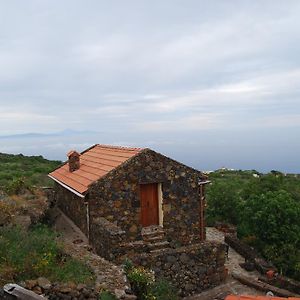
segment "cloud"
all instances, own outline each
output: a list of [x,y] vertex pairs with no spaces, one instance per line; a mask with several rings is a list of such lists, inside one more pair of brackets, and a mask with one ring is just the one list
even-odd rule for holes
[[160,131],[167,132],[174,131],[172,132],[191,131],[201,131],[210,129],[214,129],[222,126],[222,122],[219,120],[221,119],[219,114],[209,113],[211,114],[192,115],[185,117],[180,118],[173,120],[167,120],[143,122],[136,124],[139,130],[148,132],[151,131],[155,132]]
[[300,114],[296,114],[292,113],[290,114],[280,115],[264,117],[260,119],[257,120],[256,125],[260,127],[269,128],[267,127],[278,128],[292,128],[299,127],[300,130]]
[[[280,1],[227,1],[211,2],[199,0],[131,1],[125,3],[113,0],[108,2],[91,0],[88,5],[83,1],[73,1],[67,0],[62,3],[48,0],[40,2],[30,0],[23,3],[12,0],[0,4],[0,115],[1,135],[25,132],[52,132],[70,128],[80,130],[94,130],[104,132],[104,136],[96,137],[109,142],[123,142],[134,144],[151,142],[155,145],[164,144],[167,151],[181,144],[176,132],[186,139],[185,145],[198,133],[204,136],[207,149],[216,147],[221,140],[230,145],[233,140],[242,141],[246,131],[253,138],[253,145],[261,145],[262,141],[271,148],[274,135],[278,141],[284,137],[276,137],[279,131],[298,132],[300,63],[299,16],[300,2],[291,0],[287,4]],[[81,142],[70,140],[68,144],[88,144],[95,136]],[[56,145],[52,150],[62,151],[63,146]],[[262,132],[266,132],[265,138],[258,138]],[[225,134],[232,131],[239,134]]]

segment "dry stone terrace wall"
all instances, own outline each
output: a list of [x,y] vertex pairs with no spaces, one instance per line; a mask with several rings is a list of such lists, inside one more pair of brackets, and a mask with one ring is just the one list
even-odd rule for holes
[[87,230],[86,209],[84,203],[84,199],[76,195],[70,191],[66,189],[57,183],[55,183],[55,201],[60,209],[87,235]]
[[200,172],[188,167],[148,149],[146,149],[138,155],[130,159],[121,166],[108,174],[90,187],[89,193],[90,209],[90,230],[93,231],[93,225],[95,218],[103,217],[119,226],[125,233],[128,240],[137,240],[141,239],[141,234],[140,215],[141,211],[140,204],[140,184],[151,183],[161,183],[163,196],[163,226],[168,240],[178,245],[182,245],[199,241],[199,209],[198,180],[202,175]]
[[142,265],[153,270],[155,273],[156,278],[164,278],[172,283],[180,291],[181,296],[185,296],[197,293],[220,284],[226,277],[226,273],[224,265],[225,261],[225,245],[215,242],[203,242],[201,243],[182,247],[175,249],[166,249],[154,254],[154,253],[143,254],[133,258],[134,263],[138,265]]

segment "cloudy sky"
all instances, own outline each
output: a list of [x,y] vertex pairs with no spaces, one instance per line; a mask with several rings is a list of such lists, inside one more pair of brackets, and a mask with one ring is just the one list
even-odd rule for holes
[[225,0],[221,1],[181,0],[113,0],[105,1],[43,0],[11,1],[0,0],[0,137],[32,132],[48,134],[70,129],[81,132],[77,133],[66,131],[62,134],[25,138],[19,137],[0,138],[0,151],[30,154],[42,154],[49,158],[64,159],[66,151],[71,147],[81,150],[90,144],[99,143],[119,144],[133,146],[147,146],[192,166],[206,170],[222,167],[249,169],[254,168],[263,171],[274,169],[290,172],[300,172],[300,0],[262,0]]

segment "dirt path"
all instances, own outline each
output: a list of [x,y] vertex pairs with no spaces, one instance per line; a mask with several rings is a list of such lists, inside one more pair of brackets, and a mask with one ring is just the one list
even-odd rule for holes
[[95,288],[98,292],[104,289],[111,291],[120,297],[125,295],[125,290],[129,288],[121,267],[115,265],[92,252],[87,239],[77,226],[59,210],[57,209],[56,213],[57,215],[54,229],[61,233],[61,237],[59,237],[59,241],[63,243],[66,253],[73,257],[85,262],[94,272],[96,276]]
[[[244,258],[233,249],[229,246],[228,258],[225,263],[226,268],[229,270],[229,274],[231,274],[234,272],[240,275],[243,275],[257,279],[260,274],[255,270],[256,271],[249,272],[242,268],[241,268],[239,264],[245,262]],[[207,240],[216,241],[224,243],[224,235],[225,234],[213,227],[207,227],[206,232],[207,236]]]

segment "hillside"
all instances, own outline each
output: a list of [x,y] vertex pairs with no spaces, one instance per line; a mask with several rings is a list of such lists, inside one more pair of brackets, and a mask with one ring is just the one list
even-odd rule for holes
[[25,156],[21,154],[16,155],[0,153],[0,189],[4,190],[8,188],[14,182],[20,179],[24,180],[28,185],[33,186],[44,186],[52,184],[52,181],[48,179],[47,174],[61,163],[60,161],[54,161],[48,160],[40,156]]

